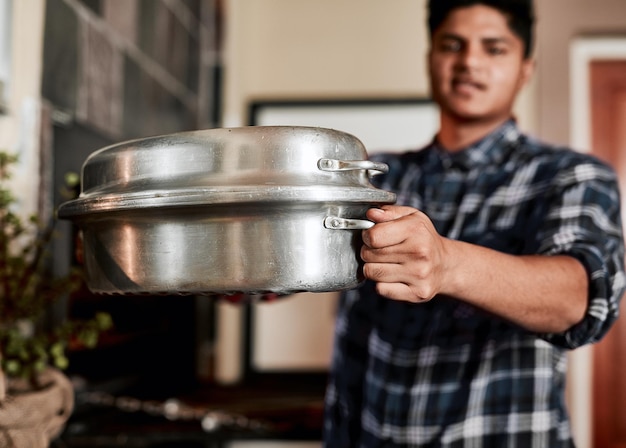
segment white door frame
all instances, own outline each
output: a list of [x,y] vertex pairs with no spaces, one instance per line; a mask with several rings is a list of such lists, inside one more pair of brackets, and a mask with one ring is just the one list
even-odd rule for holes
[[[617,36],[613,37],[582,37],[574,39],[570,46],[570,145],[580,151],[588,153],[591,149],[591,122],[590,79],[589,64],[595,60],[626,60],[626,36]],[[590,448],[592,444],[592,394],[593,352],[592,347],[588,346],[572,351],[570,355],[568,377],[568,396],[572,427],[578,448]],[[623,213],[626,212],[622,203]]]
[[587,152],[591,147],[591,120],[590,97],[590,84],[589,63],[594,60],[626,60],[626,36],[614,37],[587,37],[577,38],[572,41],[570,48],[570,98],[571,102],[570,115],[570,142],[575,148]]

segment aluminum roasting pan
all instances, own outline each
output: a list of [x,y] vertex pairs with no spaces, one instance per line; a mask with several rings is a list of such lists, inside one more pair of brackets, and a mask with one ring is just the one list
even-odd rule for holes
[[360,230],[373,224],[363,218],[368,208],[395,203],[395,194],[372,187],[368,176],[388,170],[386,165],[369,161],[363,144],[354,136],[336,130],[308,127],[262,126],[258,127],[222,128],[173,134],[124,142],[98,150],[89,156],[82,167],[80,197],[59,206],[58,217],[75,221],[82,231],[87,283],[92,292],[108,294],[205,294],[321,292],[353,288],[362,281],[360,257]]

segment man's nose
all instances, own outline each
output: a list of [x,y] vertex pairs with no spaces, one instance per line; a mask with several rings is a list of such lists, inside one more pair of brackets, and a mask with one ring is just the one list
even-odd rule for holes
[[468,43],[463,48],[458,55],[457,61],[457,65],[465,69],[475,69],[479,68],[482,63],[484,57],[484,53],[482,47],[476,44]]

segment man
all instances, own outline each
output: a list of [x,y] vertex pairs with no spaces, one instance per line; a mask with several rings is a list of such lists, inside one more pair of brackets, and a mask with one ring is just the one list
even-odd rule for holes
[[383,155],[377,158],[390,166],[390,172],[379,179],[380,187],[398,193],[398,204],[368,211],[368,217],[377,224],[363,232],[364,247],[361,252],[367,283],[344,295],[338,318],[336,342],[326,401],[325,444],[332,447],[557,447],[574,446],[563,400],[567,350],[600,340],[616,318],[625,283],[624,250],[617,182],[613,170],[590,156],[543,144],[520,133],[511,115],[514,99],[533,73],[531,55],[533,14],[531,0],[431,0],[428,7],[431,44],[428,58],[433,98],[441,108],[441,127],[433,143],[423,150],[401,155]]

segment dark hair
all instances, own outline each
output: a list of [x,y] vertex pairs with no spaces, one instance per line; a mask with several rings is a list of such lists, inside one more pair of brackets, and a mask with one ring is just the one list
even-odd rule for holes
[[521,39],[525,46],[524,57],[527,58],[531,56],[533,44],[533,27],[535,19],[532,0],[429,0],[429,8],[428,23],[431,37],[452,10],[459,8],[467,7],[479,4],[485,5],[496,9],[502,13],[507,17],[510,29]]

